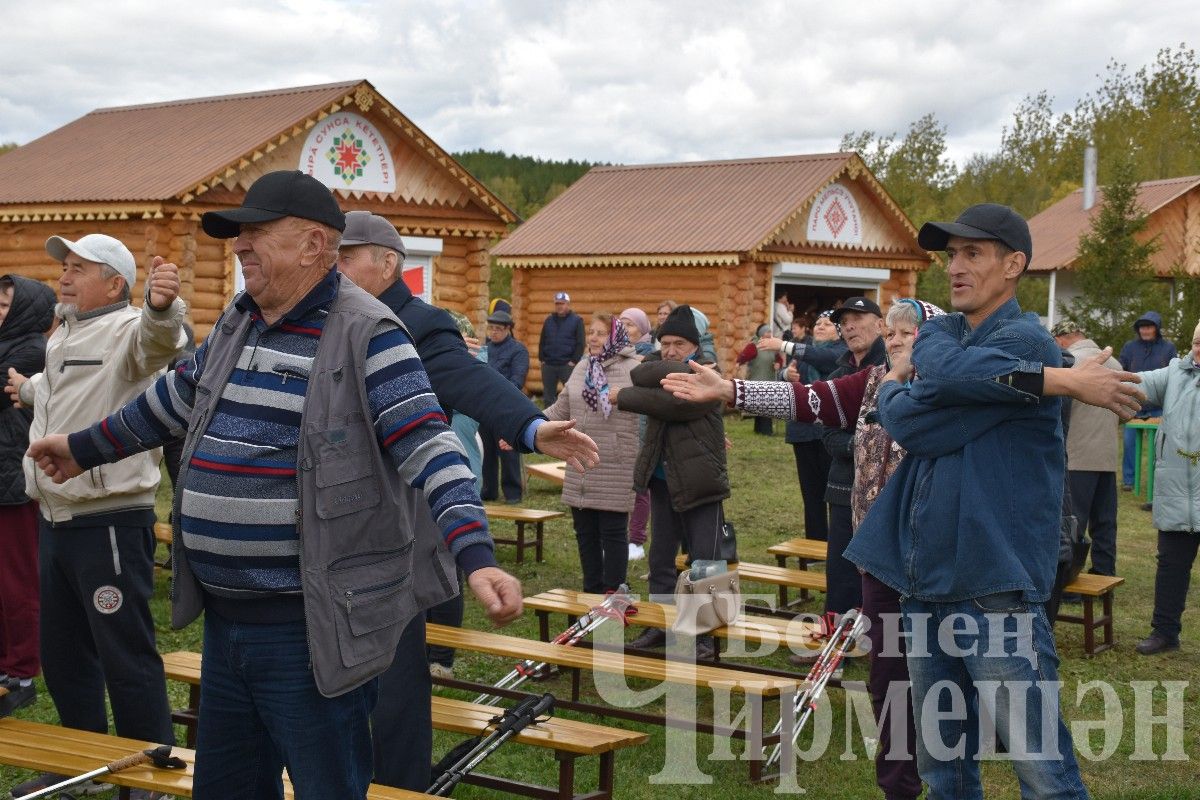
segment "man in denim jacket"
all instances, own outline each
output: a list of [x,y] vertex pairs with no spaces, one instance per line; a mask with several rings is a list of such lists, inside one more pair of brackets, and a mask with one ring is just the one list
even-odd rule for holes
[[1060,366],[1060,350],[1034,314],[1023,314],[1015,298],[1016,285],[1032,256],[1027,223],[1009,207],[985,203],[966,210],[955,223],[927,223],[919,234],[923,248],[947,251],[952,306],[957,312],[922,325],[911,360],[919,379],[908,383],[911,371],[905,364],[894,365],[879,393],[879,420],[909,454],[865,518],[844,556],[901,593],[916,724],[919,773],[930,788],[929,798],[982,798],[978,761],[1001,742],[1021,781],[1022,796],[1086,798],[1070,735],[1061,718],[1046,731],[1043,716],[1059,715],[1056,654],[1052,632],[1042,607],[1054,583],[1065,463],[1058,399],[1038,399],[1042,367]]

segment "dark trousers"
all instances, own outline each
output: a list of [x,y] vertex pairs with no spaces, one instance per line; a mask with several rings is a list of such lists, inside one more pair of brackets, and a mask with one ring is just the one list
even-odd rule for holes
[[193,797],[197,800],[224,800],[228,798],[252,798],[256,800],[283,800],[282,771],[286,767],[297,798],[304,800],[340,800],[364,797],[372,775],[369,721],[377,690],[377,678],[333,698],[321,695],[314,680],[305,622],[245,623],[230,621],[211,610],[206,610]]
[[615,590],[626,581],[628,554],[628,514],[618,512],[571,507],[582,571],[583,591],[591,593],[602,593]]
[[1116,576],[1116,553],[1118,493],[1115,472],[1069,470],[1068,475],[1073,512],[1081,527],[1085,526],[1091,541],[1091,572],[1102,575]]
[[824,541],[828,540],[828,520],[829,510],[824,498],[831,458],[820,440],[805,442],[792,443],[804,508],[805,528],[806,538]]
[[1192,564],[1196,558],[1200,534],[1183,531],[1159,531],[1154,609],[1151,625],[1154,631],[1173,643],[1177,643],[1182,628],[1181,621],[1190,582]]
[[44,679],[63,726],[103,733],[108,731],[105,697],[106,687],[118,736],[169,744],[174,743],[162,661],[156,649],[154,624],[148,603],[153,592],[153,555],[156,543],[151,528],[115,526],[53,529],[44,519],[40,521],[41,655]]
[[[425,611],[425,621],[452,627],[462,627],[464,615],[464,601],[462,591],[449,599]],[[427,649],[427,660],[431,663],[436,663],[452,668],[456,651],[452,648],[438,645],[429,645]],[[459,576],[460,587],[466,588],[465,579],[460,571]]]
[[392,664],[379,678],[378,695],[371,718],[374,782],[389,786],[424,792],[431,784],[432,744],[431,695],[432,687],[426,656],[424,615],[419,614],[405,627]]
[[34,500],[18,505],[0,505],[0,575],[0,673],[19,678],[33,678],[40,670],[39,652],[38,505]]
[[756,434],[769,436],[773,435],[773,419],[770,417],[762,417],[756,416],[754,419],[754,431]]
[[825,611],[841,614],[862,604],[861,581],[857,566],[845,559],[843,554],[850,542],[853,531],[851,507],[830,503],[830,519],[826,568],[827,587]]
[[564,385],[569,379],[574,367],[566,364],[553,364],[541,363],[541,369],[544,407],[548,408],[557,400],[560,384]]
[[666,481],[653,477],[649,483],[651,502],[651,531],[648,561],[650,571],[649,594],[673,596],[677,578],[675,559],[684,544],[691,559],[712,560],[719,551],[721,506],[719,502],[706,504],[681,512],[675,511],[671,504],[670,494]]
[[[868,686],[875,718],[879,728],[879,742],[875,763],[877,784],[887,799],[918,798],[922,790],[916,762],[917,741],[911,703],[911,690],[903,637],[896,635],[901,628],[900,594],[868,573],[861,576],[862,590],[862,613],[869,623],[868,636],[871,646]],[[896,725],[894,718],[884,719],[885,708],[887,713],[903,715],[903,725]],[[892,734],[893,727],[904,731],[903,741],[894,741]],[[898,688],[891,704],[887,704],[889,689],[903,685],[902,693]],[[885,640],[885,630],[894,633]]]
[[[483,444],[482,455],[482,484],[481,497],[485,500],[495,500],[499,498],[497,474],[499,473],[499,486],[505,500],[509,502],[520,502],[523,492],[521,457],[518,450],[501,450],[497,442],[498,435],[488,427],[481,425],[479,432]],[[515,448],[520,444],[516,442],[508,442]]]

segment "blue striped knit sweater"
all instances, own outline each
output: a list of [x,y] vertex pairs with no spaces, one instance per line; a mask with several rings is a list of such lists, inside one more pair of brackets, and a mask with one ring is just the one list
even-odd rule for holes
[[[298,520],[299,510],[296,468],[302,406],[326,315],[335,297],[340,278],[333,269],[307,297],[273,325],[267,326],[251,297],[240,300],[253,319],[242,353],[190,462],[182,497],[181,536],[192,570],[207,592],[226,599],[300,595]],[[495,564],[486,518],[467,461],[431,389],[409,336],[391,321],[383,321],[369,343],[365,373],[367,395],[377,437],[405,481],[425,494],[448,546],[465,572]],[[202,344],[191,361],[183,363],[109,418],[70,436],[71,452],[84,468],[116,460],[184,436],[197,384],[203,374],[208,346]]]

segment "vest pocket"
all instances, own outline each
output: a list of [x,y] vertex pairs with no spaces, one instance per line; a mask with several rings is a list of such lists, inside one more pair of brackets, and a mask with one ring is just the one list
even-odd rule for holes
[[373,431],[360,412],[346,416],[343,424],[306,434],[309,444],[309,451],[315,456],[315,509],[321,519],[331,519],[377,506],[380,501],[380,493],[374,473],[375,454],[372,450],[378,448]]
[[372,634],[394,626],[408,618],[411,604],[405,600],[411,580],[411,544],[395,550],[363,553],[335,560],[328,569],[328,583],[341,659],[345,667],[356,666],[379,655],[379,637]]

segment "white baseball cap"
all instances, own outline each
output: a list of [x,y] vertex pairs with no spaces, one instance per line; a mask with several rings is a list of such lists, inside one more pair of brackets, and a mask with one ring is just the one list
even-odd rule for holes
[[132,254],[122,242],[115,238],[104,234],[89,234],[74,242],[57,235],[47,239],[45,246],[46,252],[57,261],[64,262],[69,251],[86,260],[107,265],[117,271],[125,280],[131,291],[136,281],[136,263]]

